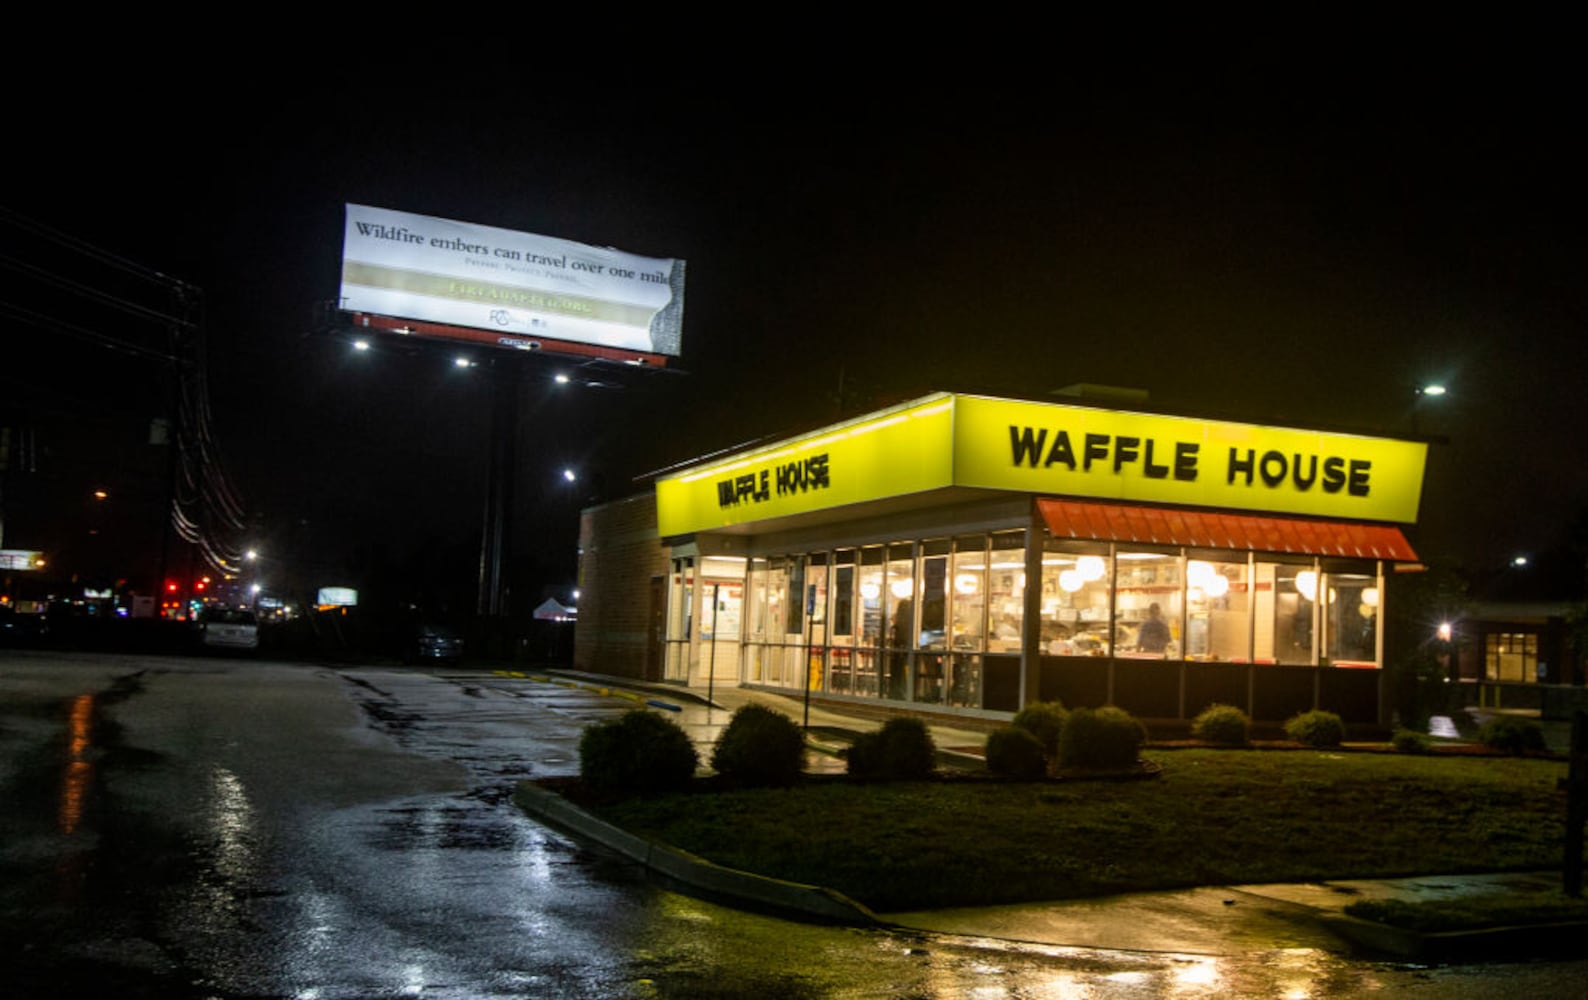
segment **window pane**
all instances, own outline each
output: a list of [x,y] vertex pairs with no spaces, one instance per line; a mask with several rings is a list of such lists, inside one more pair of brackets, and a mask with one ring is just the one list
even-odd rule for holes
[[1251,598],[1247,563],[1192,559],[1187,564],[1187,612],[1185,649],[1187,657],[1193,659],[1244,662],[1250,658]]
[[1312,637],[1315,601],[1318,588],[1318,575],[1313,568],[1304,564],[1264,563],[1258,565],[1258,597],[1256,647],[1254,654],[1258,662],[1286,664],[1310,664],[1314,663]]
[[788,600],[785,606],[785,624],[784,631],[787,636],[794,637],[802,636],[804,631],[803,604],[805,597],[804,564],[802,559],[790,559],[788,565]]
[[1095,550],[1079,549],[1069,543],[1049,541],[1042,559],[1042,591],[1039,630],[1042,651],[1050,655],[1106,656],[1109,650],[1108,629],[1112,560]]
[[889,558],[885,568],[885,582],[881,597],[884,603],[887,644],[890,650],[887,656],[887,675],[884,697],[902,701],[906,696],[909,659],[916,632],[914,592],[914,563],[911,546],[906,545],[889,546]]
[[1025,573],[1023,539],[1017,535],[995,539],[989,563],[988,583],[989,623],[988,649],[992,651],[1017,652],[1021,648],[1024,605]]
[[1179,556],[1158,553],[1120,552],[1117,556],[1117,577],[1115,648],[1119,656],[1179,657],[1182,599]]
[[1327,591],[1325,655],[1333,661],[1362,662],[1376,662],[1376,628],[1378,593],[1375,576],[1361,574],[1331,573],[1326,576]]
[[920,625],[919,644],[920,648],[941,649],[947,646],[946,618],[948,591],[948,555],[928,556],[922,560],[920,595]]
[[951,627],[952,645],[955,650],[980,652],[984,647],[984,624],[986,607],[987,575],[987,559],[984,549],[962,550],[957,547],[954,556],[950,599],[952,610]]
[[[863,562],[858,583],[861,616],[859,640],[862,645],[874,647],[882,645],[882,616],[884,588],[884,568],[879,558],[877,562]],[[870,550],[876,552],[880,558],[880,550]]]
[[833,629],[833,636],[852,637],[854,631],[853,616],[854,582],[855,570],[852,566],[840,566],[835,570]]

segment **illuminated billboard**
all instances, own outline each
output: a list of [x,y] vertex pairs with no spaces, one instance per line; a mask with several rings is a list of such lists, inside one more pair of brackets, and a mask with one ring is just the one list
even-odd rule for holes
[[341,311],[417,321],[420,335],[447,336],[447,327],[485,332],[465,338],[508,348],[539,349],[546,340],[661,356],[679,356],[683,310],[685,260],[645,257],[544,236],[347,203],[339,307]]

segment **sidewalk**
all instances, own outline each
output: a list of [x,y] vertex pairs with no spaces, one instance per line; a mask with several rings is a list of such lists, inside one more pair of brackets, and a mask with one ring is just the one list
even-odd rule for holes
[[[1560,888],[1559,872],[1473,874],[1287,884],[1216,886],[1088,899],[880,914],[823,887],[801,886],[730,871],[684,853],[646,843],[577,810],[550,793],[529,794],[517,798],[526,811],[622,852],[670,879],[726,902],[827,921],[880,924],[939,934],[1050,946],[1098,948],[1214,956],[1293,948],[1360,953],[1426,962],[1471,961],[1528,956],[1577,957],[1588,924],[1578,923],[1431,934],[1403,931],[1349,917],[1344,908],[1359,900],[1437,901],[1500,892],[1542,892]],[[697,743],[708,747],[736,707],[750,702],[765,704],[802,722],[806,706],[796,698],[736,687],[695,689],[557,669],[532,672],[678,712]],[[811,704],[809,714],[810,743],[826,751],[839,771],[843,763],[836,753],[853,734],[877,728],[882,721]],[[981,768],[981,756],[953,749],[982,747],[986,732],[935,722],[929,725],[943,766]]]
[[[645,701],[657,707],[695,705],[721,710],[723,716],[707,731],[688,725],[699,744],[708,749],[732,712],[751,702],[773,708],[804,725],[807,713],[805,703],[795,697],[723,684],[710,688],[654,683],[558,668],[550,668],[528,672],[567,679],[593,689],[625,690],[642,695]],[[807,729],[810,743],[831,753],[847,745],[853,735],[881,727],[884,716],[868,717],[817,703],[809,705]],[[987,730],[930,720],[928,728],[938,749],[941,766],[977,769],[984,767],[980,751],[987,739]]]

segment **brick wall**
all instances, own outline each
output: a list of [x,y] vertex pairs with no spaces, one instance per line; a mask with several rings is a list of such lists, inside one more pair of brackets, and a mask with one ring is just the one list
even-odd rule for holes
[[660,680],[660,650],[647,677],[647,658],[653,639],[653,578],[662,577],[664,588],[669,569],[669,554],[658,534],[654,492],[583,510],[580,524],[579,613],[575,629],[573,664],[576,669],[617,676]]

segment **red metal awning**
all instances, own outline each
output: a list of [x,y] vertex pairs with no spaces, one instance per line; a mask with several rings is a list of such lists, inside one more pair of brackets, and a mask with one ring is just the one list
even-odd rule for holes
[[1052,535],[1063,538],[1323,556],[1415,562],[1419,559],[1401,531],[1394,526],[1100,503],[1041,498],[1036,501]]

